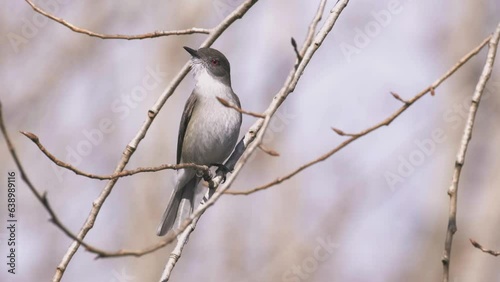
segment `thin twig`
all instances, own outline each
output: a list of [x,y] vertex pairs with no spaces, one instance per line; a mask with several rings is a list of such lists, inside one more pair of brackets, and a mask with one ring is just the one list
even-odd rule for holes
[[280,156],[280,154],[276,151],[272,149],[268,148],[262,144],[261,144],[257,147],[261,150],[267,154],[271,156],[276,157]]
[[[153,106],[147,113],[145,122],[135,136],[126,147],[115,169],[115,174],[123,171],[126,165],[137,148],[160,110],[189,71],[190,64],[186,63],[164,91]],[[201,45],[201,47],[208,47],[233,23],[244,15],[258,0],[246,0],[231,13],[214,28],[206,39]],[[108,182],[100,194],[94,201],[90,212],[77,236],[78,240],[83,240],[87,234],[93,227],[95,221],[103,205],[119,178],[115,178],[108,181]],[[56,269],[52,282],[59,282],[73,257],[80,245],[79,241],[75,240],[69,247]]]
[[379,123],[360,132],[352,135],[352,137],[346,140],[328,152],[309,162],[302,165],[293,171],[266,184],[254,188],[241,191],[227,191],[226,194],[237,195],[248,195],[271,187],[279,184],[291,178],[306,169],[314,165],[327,159],[354,141],[374,131],[383,126],[387,126],[410,106],[425,95],[425,94],[430,93],[431,89],[436,88],[447,79],[461,67],[470,59],[478,53],[490,40],[491,36],[488,36],[484,41],[463,57],[441,77],[428,87],[416,95],[400,108],[390,116]]
[[470,238],[471,239],[469,239],[472,245],[476,248],[480,250],[485,253],[487,253],[494,256],[500,256],[500,252],[484,248],[483,246],[476,241]]
[[159,166],[151,167],[140,167],[136,169],[130,170],[125,170],[109,175],[99,175],[87,173],[75,167],[68,163],[62,161],[57,158],[52,154],[43,146],[39,140],[39,137],[34,134],[29,132],[21,131],[20,133],[27,137],[38,146],[39,149],[53,162],[57,165],[64,168],[74,172],[75,174],[87,177],[92,179],[105,180],[109,180],[132,175],[145,172],[154,172],[169,169],[177,170],[182,169],[190,168],[195,169],[201,171],[205,173],[209,171],[209,167],[204,165],[199,165],[192,163],[185,163],[173,165],[171,164],[164,164]]
[[[230,186],[250,157],[261,143],[272,116],[287,97],[295,88],[301,76],[314,54],[333,27],[336,21],[347,4],[349,0],[339,0],[335,5],[326,21],[308,48],[299,66],[291,70],[281,90],[276,94],[268,108],[264,113],[266,118],[257,120],[247,133],[244,138],[246,147],[243,154],[236,164],[233,172],[227,179],[223,186],[218,189],[204,204],[199,206],[192,214],[191,216],[182,223],[180,229],[170,232],[167,236],[166,240],[174,240],[176,236],[185,231],[192,222],[199,219],[206,209],[213,205]],[[167,281],[173,267],[169,265],[177,260],[170,260],[165,267],[165,270],[160,281]],[[216,188],[221,184],[223,177],[218,175],[213,180],[213,187]],[[186,241],[178,240],[177,246],[184,245]],[[186,239],[192,231],[194,229],[188,229]]]
[[449,282],[449,277],[452,245],[453,237],[457,229],[456,219],[457,215],[457,207],[458,187],[462,169],[465,159],[467,149],[472,136],[472,132],[478,107],[487,82],[490,78],[493,67],[500,35],[500,22],[488,43],[489,48],[486,60],[480,77],[477,84],[473,95],[468,117],[466,123],[455,163],[454,171],[451,184],[448,190],[448,194],[450,198],[449,213],[449,217],[446,235],[443,257],[442,256],[443,272],[443,282]]
[[240,113],[252,116],[258,118],[264,118],[264,115],[248,111],[244,110],[237,106],[220,97],[216,97],[219,102],[226,107],[231,108],[239,112]]
[[42,15],[58,23],[59,23],[77,33],[85,34],[89,36],[104,39],[116,39],[135,40],[139,40],[149,38],[155,38],[159,37],[177,35],[200,34],[210,34],[211,30],[202,28],[193,28],[181,30],[161,31],[154,31],[154,32],[136,35],[109,34],[102,34],[93,32],[76,26],[70,23],[63,19],[54,16],[35,5],[34,3],[29,0],[25,0],[33,9],[33,10]]

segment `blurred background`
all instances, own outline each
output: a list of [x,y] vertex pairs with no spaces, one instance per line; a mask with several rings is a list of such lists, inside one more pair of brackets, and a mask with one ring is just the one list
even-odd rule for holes
[[[485,61],[486,48],[441,86],[402,114],[394,123],[354,142],[340,152],[276,187],[246,196],[224,196],[201,219],[173,273],[172,281],[420,281],[441,281],[441,263],[448,218],[449,199],[447,191],[472,94]],[[0,83],[5,122],[26,171],[38,190],[47,192],[50,203],[65,224],[76,234],[106,182],[82,178],[51,163],[32,142],[17,132],[21,130],[35,133],[51,153],[90,173],[111,174],[124,149],[145,120],[147,112],[189,57],[181,46],[198,47],[207,36],[200,34],[131,41],[103,40],[76,33],[35,13],[24,1],[5,1],[0,12]],[[389,94],[391,90],[408,99],[427,87],[494,30],[500,19],[500,6],[497,0],[456,1],[352,0],[313,59],[295,89],[273,118],[264,145],[281,153],[277,158],[258,151],[233,184],[233,190],[245,190],[268,182],[329,151],[345,139],[332,132],[331,126],[355,133],[388,117],[402,105]],[[453,240],[451,281],[500,281],[499,259],[473,248],[468,240],[472,237],[487,247],[500,251],[500,157],[500,72],[498,60],[480,107],[459,188],[458,231]],[[278,1],[259,1],[243,18],[232,25],[214,44],[231,62],[233,87],[245,109],[261,113],[281,87],[296,59],[289,38],[302,42],[320,1]],[[140,34],[153,31],[215,26],[243,0],[98,2],[42,0],[35,3],[53,14],[83,28],[102,33]],[[171,191],[175,174],[174,170],[126,177],[117,183],[85,241],[106,250],[140,249],[160,241],[154,233]],[[18,232],[17,275],[8,274],[3,262],[0,281],[49,281],[72,240],[47,220],[49,215],[17,176]],[[157,281],[173,245],[145,256],[95,260],[95,256],[80,248],[66,271],[62,281]],[[190,74],[166,103],[126,168],[175,163],[178,124],[184,103],[194,86]],[[7,171],[17,171],[2,137],[0,141],[0,169],[5,184]],[[0,231],[2,258],[7,252],[5,227]],[[6,192],[1,192],[2,226],[5,222]],[[244,116],[242,135],[256,119]],[[328,1],[328,11],[336,2]]]

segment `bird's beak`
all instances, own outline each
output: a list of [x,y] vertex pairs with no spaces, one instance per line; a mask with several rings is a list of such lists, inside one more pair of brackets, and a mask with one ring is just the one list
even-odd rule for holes
[[183,48],[194,57],[197,58],[199,58],[200,57],[198,53],[198,51],[188,47],[184,46]]

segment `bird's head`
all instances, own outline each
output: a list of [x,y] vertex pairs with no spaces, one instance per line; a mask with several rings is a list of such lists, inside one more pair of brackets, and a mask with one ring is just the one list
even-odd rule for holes
[[195,77],[197,77],[204,72],[206,72],[215,79],[220,80],[226,84],[230,86],[230,66],[229,62],[225,56],[219,51],[215,49],[209,48],[201,48],[197,50],[187,47],[183,47],[187,52],[191,54],[191,64]]

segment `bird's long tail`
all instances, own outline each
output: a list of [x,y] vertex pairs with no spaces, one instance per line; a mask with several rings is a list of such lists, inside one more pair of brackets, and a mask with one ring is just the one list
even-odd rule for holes
[[201,179],[193,175],[189,181],[184,185],[180,182],[178,182],[171,196],[167,207],[163,215],[159,226],[157,230],[157,235],[161,236],[165,235],[168,231],[172,229],[178,217],[178,226],[183,222],[183,220],[190,216],[193,210],[196,187]]

